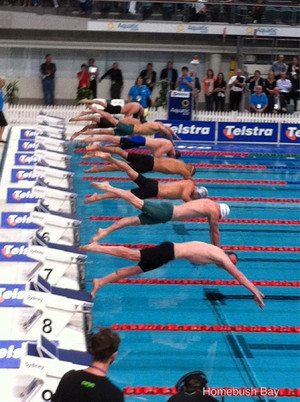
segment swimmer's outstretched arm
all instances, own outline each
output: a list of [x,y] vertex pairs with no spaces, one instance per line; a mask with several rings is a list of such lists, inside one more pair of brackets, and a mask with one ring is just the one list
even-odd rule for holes
[[160,132],[169,138],[172,142],[173,144],[173,137],[178,140],[182,140],[180,138],[173,130],[161,123],[159,123],[160,125]]
[[110,283],[113,283],[123,279],[143,273],[142,269],[137,265],[133,266],[119,269],[111,274],[108,275],[102,278],[95,278],[93,281],[93,286],[91,291],[91,295],[93,299],[94,298],[98,290],[104,286]]
[[94,242],[99,240],[105,237],[115,231],[131,226],[139,226],[140,224],[140,220],[138,216],[134,216],[136,217],[127,217],[121,218],[121,219],[110,226],[104,229],[100,228],[98,229],[96,234],[92,237],[91,242]]

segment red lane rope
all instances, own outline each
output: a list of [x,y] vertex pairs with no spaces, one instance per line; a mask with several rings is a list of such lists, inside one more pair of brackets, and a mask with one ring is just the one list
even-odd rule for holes
[[[176,279],[123,279],[113,283],[118,284],[151,285],[194,285],[207,286],[211,285],[226,286],[242,286],[237,281],[233,280],[212,280]],[[272,287],[300,287],[300,281],[294,281],[290,282],[286,281],[278,281],[256,280],[251,281],[255,286]],[[87,281],[92,283],[92,280]]]
[[[271,326],[249,325],[213,325],[185,324],[181,325],[175,324],[113,324],[111,327],[112,330],[125,331],[179,331],[202,332],[244,332],[277,333],[300,333],[300,326],[291,327],[293,326]],[[100,329],[100,327],[96,327],[96,329]]]
[[[238,224],[255,224],[276,225],[299,225],[300,221],[296,220],[278,220],[258,219],[221,219],[220,218],[219,223],[233,224],[231,223]],[[112,217],[94,216],[90,216],[88,219],[92,221],[117,221],[123,218],[121,217]],[[180,220],[180,222],[191,222],[206,223],[208,219],[204,218],[201,218],[197,219],[188,219]]]
[[[161,387],[153,386],[138,386],[134,387],[128,386],[123,389],[123,395],[174,395],[178,393],[175,387],[169,387],[165,386]],[[240,388],[234,387],[235,395],[240,396],[248,395],[253,396],[265,396],[265,390],[274,391],[274,389],[270,388]],[[224,388],[218,387],[214,388],[210,387],[206,387],[207,394],[215,396],[224,395],[232,396],[233,387],[228,387]],[[300,389],[280,388],[275,388],[278,393],[277,397],[300,397]]]
[[[234,164],[230,165],[218,164],[207,164],[193,163],[192,165],[195,167],[199,168],[220,169],[238,169],[257,170],[266,170],[268,166],[264,165],[242,165]],[[85,166],[92,165],[107,165],[110,163],[104,162],[82,162],[82,161],[77,164]]]
[[[213,197],[207,197],[212,200],[217,201],[224,201],[239,202],[243,202],[272,203],[300,203],[300,199],[289,199],[269,198],[261,198],[241,197],[215,197],[211,196]],[[88,198],[93,194],[89,194],[84,197]]]
[[[300,247],[285,247],[263,246],[225,246],[227,245],[220,247],[224,250],[227,251],[231,250],[232,251],[254,251],[275,252],[300,252]],[[147,245],[143,244],[135,244],[105,243],[101,243],[101,245],[106,246],[124,246],[122,247],[141,249],[154,247],[157,245],[150,245],[152,244]]]
[[[184,155],[192,155],[213,156],[237,156],[248,157],[252,155],[250,153],[242,152],[227,152],[207,151],[179,151]],[[133,150],[129,152],[145,154],[146,153],[150,153],[150,151],[146,150]],[[76,148],[74,153],[85,153],[87,152],[86,148]]]
[[[287,181],[279,181],[257,180],[244,180],[224,179],[192,179],[196,183],[219,183],[237,184],[268,185],[287,185]],[[87,176],[82,178],[82,180],[87,181],[99,181],[100,178],[102,182],[103,181],[113,181],[122,182],[133,181],[129,178],[119,177],[105,177],[91,176]],[[154,179],[160,182],[177,182],[179,179],[171,178],[165,178],[161,179]]]

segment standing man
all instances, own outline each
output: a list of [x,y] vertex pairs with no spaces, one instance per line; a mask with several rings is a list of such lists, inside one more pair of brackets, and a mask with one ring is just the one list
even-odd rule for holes
[[156,82],[156,73],[153,69],[153,65],[152,63],[148,63],[147,65],[147,69],[142,70],[140,74],[144,81],[144,85],[146,85],[150,90],[152,92]]
[[269,112],[273,114],[279,114],[286,113],[287,111],[287,105],[286,100],[283,94],[281,94],[279,88],[275,87],[272,94],[269,96],[268,103],[269,101],[268,108]]
[[97,66],[95,66],[95,60],[94,58],[90,58],[88,62],[88,72],[90,76],[90,84],[89,88],[92,90],[93,94],[93,98],[97,98],[97,79],[99,74],[99,70]]
[[276,79],[280,79],[281,75],[281,73],[285,72],[286,74],[287,70],[287,66],[284,62],[284,55],[279,55],[277,61],[274,61],[271,67],[271,71],[273,71]]
[[44,96],[44,104],[47,105],[54,105],[54,99],[55,79],[56,65],[52,62],[52,58],[51,54],[47,54],[45,57],[45,63],[41,64],[40,71],[41,71],[42,81]]
[[189,71],[188,67],[184,66],[183,68],[182,66],[182,75],[178,78],[176,83],[175,86],[176,90],[178,88],[179,91],[184,91],[191,92],[193,89],[194,85],[193,80],[194,82],[193,78],[188,75],[188,71]]
[[3,140],[3,135],[5,127],[6,125],[7,127],[7,122],[3,113],[3,107],[5,100],[4,91],[3,93],[3,88],[5,85],[5,79],[1,78],[0,79],[0,140],[1,144],[7,142]]
[[282,93],[285,98],[286,101],[289,105],[290,99],[290,92],[292,87],[292,83],[291,82],[286,76],[286,72],[282,72],[281,74],[281,78],[277,80],[276,85],[279,88],[281,95]]
[[260,70],[255,70],[254,74],[255,75],[251,77],[245,82],[249,83],[249,89],[251,92],[251,94],[255,93],[256,91],[257,86],[263,86],[264,82],[263,77],[262,79]]
[[237,70],[236,71],[236,75],[232,76],[228,83],[230,89],[229,110],[232,111],[239,111],[240,109],[240,105],[242,97],[242,93],[245,87],[246,83],[245,84],[246,78],[242,75],[242,71],[239,69]]
[[173,68],[173,63],[170,61],[168,61],[167,66],[166,68],[162,70],[160,76],[160,80],[167,79],[171,82],[171,89],[173,90],[175,87],[176,81],[177,83],[178,74],[177,70]]
[[63,376],[53,397],[51,402],[75,402],[91,402],[95,401],[116,402],[124,402],[124,397],[122,391],[110,382],[106,375],[109,368],[115,359],[118,352],[120,341],[118,334],[113,332],[110,328],[103,328],[90,339],[89,353],[92,355],[92,364],[86,370],[72,370],[68,372]]
[[118,68],[118,64],[116,61],[113,65],[113,67],[103,74],[99,81],[100,83],[106,76],[110,76],[111,82],[111,86],[110,90],[111,94],[111,99],[120,99],[121,94],[121,90],[123,86],[123,80],[122,71]]

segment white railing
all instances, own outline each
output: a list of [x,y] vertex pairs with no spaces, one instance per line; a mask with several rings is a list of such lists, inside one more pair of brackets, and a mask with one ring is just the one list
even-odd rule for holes
[[[35,124],[37,115],[42,111],[50,115],[65,118],[66,122],[85,108],[81,105],[77,106],[54,106],[32,105],[12,105],[5,108],[5,115],[9,124]],[[299,114],[274,115],[270,114],[257,115],[247,112],[243,113],[233,112],[212,112],[201,111],[194,113],[193,120],[202,121],[227,122],[246,122],[265,123],[280,123],[299,124],[300,118]],[[153,109],[149,111],[149,114],[147,118],[148,121],[163,120],[167,120],[167,110],[160,108],[157,110]]]

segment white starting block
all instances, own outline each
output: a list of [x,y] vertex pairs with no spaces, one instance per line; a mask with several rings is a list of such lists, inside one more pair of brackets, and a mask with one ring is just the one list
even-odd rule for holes
[[[46,336],[52,340],[58,340],[62,331],[68,326],[78,330],[77,332],[90,332],[90,320],[93,301],[90,294],[83,291],[60,288],[51,286],[48,282],[39,276],[36,283],[31,282],[27,284],[23,300],[23,304],[35,308],[35,312],[28,320],[23,323],[23,327],[26,332],[26,339],[37,339],[41,334]],[[80,314],[81,319],[76,321],[76,315]],[[85,319],[84,325],[81,318]]]
[[[69,191],[65,191],[50,187],[38,185],[33,186],[31,191],[33,196],[36,198],[40,198],[46,206],[51,205],[51,210],[52,210],[69,214],[74,214],[76,209],[76,203],[77,193]],[[41,181],[39,178],[39,184]]]
[[38,161],[42,161],[44,160],[50,167],[59,168],[70,170],[70,163],[71,155],[67,155],[63,153],[52,152],[46,150],[36,149],[34,153],[34,155],[37,159]]
[[49,282],[50,285],[58,285],[70,289],[79,290],[79,287],[84,288],[85,264],[86,255],[43,246],[36,245],[28,246],[28,256],[35,259],[38,263],[32,271],[27,276],[28,281],[36,280],[38,275]]
[[59,244],[71,246],[78,246],[80,239],[80,225],[82,221],[77,218],[71,218],[70,215],[46,213],[35,211],[30,212],[30,218],[31,222],[40,226],[41,227],[38,231],[38,235],[39,234],[49,242]]
[[46,136],[52,138],[62,139],[62,140],[66,138],[65,132],[65,128],[61,126],[50,126],[45,124],[41,124],[37,126],[35,130],[39,136],[40,135]]
[[45,400],[50,400],[55,392],[61,377],[67,372],[71,370],[82,370],[88,367],[92,364],[92,359],[90,353],[69,349],[65,349],[61,348],[42,335],[37,343],[29,342],[23,343],[21,351],[21,356],[20,373],[28,377],[29,383],[23,390],[20,395],[23,402],[39,402]]
[[35,138],[35,144],[37,144],[38,148],[38,149],[50,151],[52,152],[67,153],[68,149],[68,143],[67,141],[55,138],[51,138],[43,135],[37,135]]
[[57,126],[64,127],[65,125],[65,119],[60,117],[50,116],[45,113],[41,111],[37,117],[36,121],[37,121],[38,124],[41,124],[51,126]]
[[46,166],[42,166],[39,164],[33,166],[33,171],[36,177],[40,177],[43,178],[43,181],[51,186],[58,187],[71,190],[73,187],[73,179],[74,173],[70,171],[63,169],[59,169],[51,168]]

